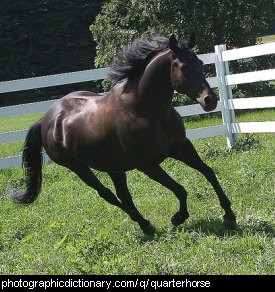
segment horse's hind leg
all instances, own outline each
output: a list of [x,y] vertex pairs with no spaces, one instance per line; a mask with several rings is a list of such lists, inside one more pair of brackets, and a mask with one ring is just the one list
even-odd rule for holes
[[96,190],[98,193],[100,197],[101,197],[109,203],[113,205],[118,207],[129,215],[132,220],[138,222],[141,227],[145,233],[153,233],[151,232],[150,232],[150,228],[142,228],[143,227],[147,227],[142,224],[148,223],[146,224],[147,226],[149,222],[145,222],[145,221],[142,217],[142,220],[132,209],[125,205],[117,199],[117,197],[107,188],[102,184],[90,169],[88,166],[79,162],[75,162],[65,166],[77,174],[81,179],[83,181],[89,186]]
[[221,207],[223,208],[225,212],[224,219],[224,223],[226,227],[231,228],[235,228],[236,224],[236,217],[231,208],[231,203],[225,194],[217,179],[215,174],[211,168],[202,161],[194,147],[190,141],[187,138],[184,142],[174,145],[172,150],[171,157],[181,161],[202,173],[211,184],[213,187],[219,199]]
[[121,172],[123,173],[108,173],[111,178],[114,184],[116,191],[116,193],[121,202],[132,212],[131,217],[133,217],[134,221],[138,222],[138,223],[145,234],[153,234],[156,230],[154,226],[147,220],[142,216],[135,206],[130,193],[127,186],[127,178],[125,172]]

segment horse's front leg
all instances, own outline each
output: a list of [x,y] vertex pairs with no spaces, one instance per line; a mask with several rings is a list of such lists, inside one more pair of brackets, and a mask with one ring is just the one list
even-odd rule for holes
[[185,189],[179,184],[172,179],[159,165],[151,165],[147,167],[139,168],[139,169],[149,177],[155,181],[159,183],[173,192],[179,200],[180,204],[180,208],[178,212],[172,217],[172,223],[176,226],[177,226],[183,223],[189,216],[187,209],[187,193]]
[[225,212],[224,219],[224,223],[227,228],[236,228],[236,217],[234,213],[231,208],[231,202],[227,197],[219,183],[215,174],[211,167],[207,165],[202,161],[194,147],[190,141],[186,138],[185,140],[174,145],[173,144],[172,150],[171,157],[181,161],[196,170],[202,173],[211,184],[213,187],[217,195],[220,202],[221,207],[223,208]]

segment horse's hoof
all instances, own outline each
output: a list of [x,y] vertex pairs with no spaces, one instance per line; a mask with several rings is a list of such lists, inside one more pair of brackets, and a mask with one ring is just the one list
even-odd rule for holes
[[184,214],[176,213],[171,219],[171,221],[174,226],[178,226],[182,224],[187,220],[189,216],[188,214]]
[[225,218],[224,219],[224,225],[226,229],[232,230],[237,229],[237,224],[236,220],[234,220],[232,221]]
[[150,222],[148,225],[143,228],[142,229],[144,234],[148,236],[152,236],[156,231],[156,229]]

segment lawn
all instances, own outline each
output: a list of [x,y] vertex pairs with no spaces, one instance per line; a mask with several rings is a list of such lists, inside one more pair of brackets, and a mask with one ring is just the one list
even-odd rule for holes
[[[53,163],[44,166],[42,191],[36,202],[29,206],[19,206],[11,202],[4,194],[7,187],[19,182],[23,174],[20,168],[0,171],[0,274],[274,274],[275,258],[275,223],[274,200],[275,138],[274,134],[259,134],[247,137],[243,134],[236,150],[227,151],[225,137],[218,137],[194,140],[194,145],[204,160],[213,168],[232,203],[238,219],[238,230],[227,231],[222,224],[222,211],[215,193],[205,179],[198,173],[179,162],[169,159],[162,164],[163,168],[189,191],[188,206],[190,217],[181,227],[175,229],[169,221],[178,208],[178,202],[172,193],[137,171],[128,172],[129,188],[136,204],[140,210],[158,229],[153,238],[144,236],[137,225],[130,220],[125,213],[108,204],[98,197],[95,191],[86,186],[71,172]],[[40,116],[20,117],[0,120],[0,132],[26,128]],[[263,111],[251,111],[238,115],[238,121],[275,120],[274,109]],[[185,121],[188,129],[219,124],[222,122],[217,114],[212,117],[203,119],[199,118]],[[16,155],[20,152],[21,143],[11,143],[0,147],[1,156]],[[105,173],[96,172],[101,181],[113,190],[111,182]]]
[[271,42],[275,42],[275,34],[271,34],[273,35],[267,35],[262,37],[262,42],[265,43]]

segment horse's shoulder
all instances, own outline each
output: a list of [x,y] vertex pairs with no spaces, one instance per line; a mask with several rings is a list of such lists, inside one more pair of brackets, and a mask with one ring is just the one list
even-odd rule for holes
[[172,105],[170,110],[167,121],[167,130],[168,136],[172,138],[173,139],[178,139],[180,136],[180,140],[183,136],[184,138],[186,134],[185,128],[182,117],[180,115],[177,111]]
[[178,123],[182,124],[183,123],[182,118],[177,110],[172,106],[171,107],[169,111],[168,118],[171,122]]

